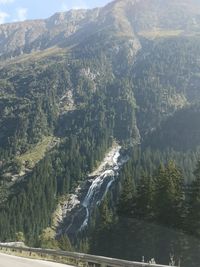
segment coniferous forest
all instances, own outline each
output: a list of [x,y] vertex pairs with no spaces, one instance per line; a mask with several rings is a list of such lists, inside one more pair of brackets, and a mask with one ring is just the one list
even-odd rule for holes
[[[145,0],[117,0],[102,8],[86,11],[82,10],[57,13],[47,20],[0,25],[0,116],[0,242],[22,241],[29,246],[78,251],[136,261],[148,261],[153,258],[160,264],[174,264],[186,267],[197,267],[200,263],[199,249],[200,245],[200,52],[200,7],[198,1],[176,0],[163,1]],[[97,177],[109,183],[102,184],[99,200],[95,200],[96,194],[92,195],[91,211],[86,210],[90,215],[83,232],[79,226],[75,234],[65,229],[76,229],[84,217],[85,200],[93,182]],[[112,159],[113,165],[108,161],[110,151],[119,147],[117,162],[114,154]],[[71,211],[75,225],[66,226],[70,218]],[[75,199],[75,204],[70,202],[70,196]],[[80,217],[75,216],[80,208]]]

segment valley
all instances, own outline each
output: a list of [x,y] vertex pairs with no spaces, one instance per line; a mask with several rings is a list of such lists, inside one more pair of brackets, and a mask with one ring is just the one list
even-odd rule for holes
[[195,0],[139,0],[115,0],[104,7],[87,10],[74,10],[58,13],[47,19],[12,23],[0,26],[0,211],[0,240],[4,242],[16,241],[19,236],[30,246],[77,251],[130,260],[141,261],[143,255],[148,261],[154,257],[160,264],[169,264],[169,260],[174,259],[177,265],[181,262],[181,266],[188,267],[198,266],[199,260],[198,250],[200,242],[199,164],[200,154],[200,113],[200,38],[199,34],[200,20],[200,3]]

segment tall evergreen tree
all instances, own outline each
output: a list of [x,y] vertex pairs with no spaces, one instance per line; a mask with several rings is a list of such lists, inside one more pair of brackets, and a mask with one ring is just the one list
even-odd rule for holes
[[142,219],[143,220],[148,219],[146,220],[151,220],[153,216],[153,202],[154,184],[152,178],[146,175],[148,174],[144,173],[143,174],[139,180],[137,187],[136,207],[136,215],[138,219]]
[[168,226],[176,228],[180,228],[183,223],[184,207],[184,182],[182,174],[178,168],[176,167],[175,163],[171,161],[166,167],[161,166],[155,176],[155,180],[154,181],[155,185],[154,198],[154,203],[155,219],[157,223]]
[[195,172],[194,170],[195,179],[192,183],[190,187],[189,198],[189,206],[187,220],[187,229],[189,232],[191,234],[200,238],[200,160],[197,165]]
[[136,190],[134,181],[130,174],[129,175],[124,177],[122,183],[122,188],[119,199],[118,204],[118,215],[120,216],[129,218],[134,216],[136,205]]

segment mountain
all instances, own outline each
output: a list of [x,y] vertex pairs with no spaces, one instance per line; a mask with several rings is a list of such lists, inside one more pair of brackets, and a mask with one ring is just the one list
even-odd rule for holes
[[[145,229],[145,235],[153,229],[152,233],[158,233],[152,224],[161,223],[159,230],[166,229],[168,220],[160,220],[159,200],[153,204],[151,214],[145,215],[140,204],[134,218],[133,206],[128,209],[130,203],[126,195],[133,197],[131,201],[135,204],[134,185],[137,191],[144,190],[140,186],[140,179],[150,192],[149,186],[161,193],[163,182],[173,201],[166,204],[179,214],[179,205],[185,212],[171,221],[169,239],[164,239],[165,253],[157,248],[160,241],[144,250],[149,255],[154,253],[160,262],[166,264],[174,243],[172,228],[187,234],[191,231],[186,220],[190,207],[184,208],[180,194],[186,195],[186,200],[190,199],[190,194],[185,188],[193,183],[195,179],[194,171],[200,155],[199,144],[199,121],[200,93],[199,89],[200,75],[200,5],[198,0],[117,0],[103,7],[90,10],[73,10],[62,13],[57,13],[48,19],[22,22],[0,25],[0,214],[0,239],[11,241],[23,231],[27,244],[38,246],[63,247],[63,238],[69,238],[74,249],[111,256],[116,255],[118,248],[112,244],[113,251],[100,246],[101,237],[99,233],[105,234],[109,225],[124,237],[124,229],[138,231],[138,218],[144,221]],[[125,241],[127,253],[119,253],[119,257],[139,260],[142,256],[140,249],[145,247],[143,243],[132,257],[131,248]],[[115,220],[121,216],[117,206],[119,201],[124,214],[132,219],[130,224]],[[181,251],[189,253],[186,247],[175,247],[177,260]],[[98,237],[99,242],[94,249],[88,248],[92,239]],[[172,163],[168,163],[172,159],[182,170],[182,176]],[[181,243],[193,244],[185,235]],[[185,180],[183,193],[177,183]],[[147,201],[151,198],[156,200],[155,195],[148,194]],[[98,219],[102,219],[103,229],[98,224]],[[176,180],[169,180],[170,173]],[[47,236],[49,232],[51,226],[51,239]],[[160,163],[164,168],[157,170]],[[155,237],[150,236],[148,242]],[[174,204],[177,198],[180,202]],[[159,178],[154,173],[159,173]]]
[[145,145],[149,145],[155,148],[164,149],[171,148],[177,151],[183,151],[194,150],[200,145],[199,134],[200,131],[199,126],[199,106],[190,106],[183,109],[176,111],[174,115],[164,120],[158,128],[150,134],[148,136],[144,143]]
[[150,36],[162,34],[162,31],[167,31],[172,34],[188,34],[192,31],[199,31],[200,17],[200,6],[199,2],[194,0],[174,1],[170,0],[166,1],[157,0],[153,1],[143,0],[138,1],[130,0],[125,0],[121,1],[115,1],[103,8],[98,8],[91,10],[73,10],[62,13],[57,13],[51,17],[45,20],[39,20],[13,23],[0,26],[0,36],[1,40],[0,47],[2,58],[14,56],[43,50],[55,46],[62,46],[75,45],[86,40],[92,36],[104,35],[111,33],[118,36],[121,35],[128,38],[146,35]]

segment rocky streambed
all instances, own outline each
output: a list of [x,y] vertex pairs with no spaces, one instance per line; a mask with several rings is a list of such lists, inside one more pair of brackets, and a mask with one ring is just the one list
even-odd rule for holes
[[116,144],[115,144],[105,156],[105,157],[99,166],[95,171],[88,175],[85,183],[81,186],[76,189],[74,194],[69,195],[67,199],[62,204],[60,207],[60,213],[58,225],[57,230],[57,236],[61,235],[66,234],[73,240],[77,235],[86,230],[90,223],[91,215],[97,205],[99,205],[102,201],[119,175],[119,171],[122,166],[129,158],[121,155],[121,146]]

